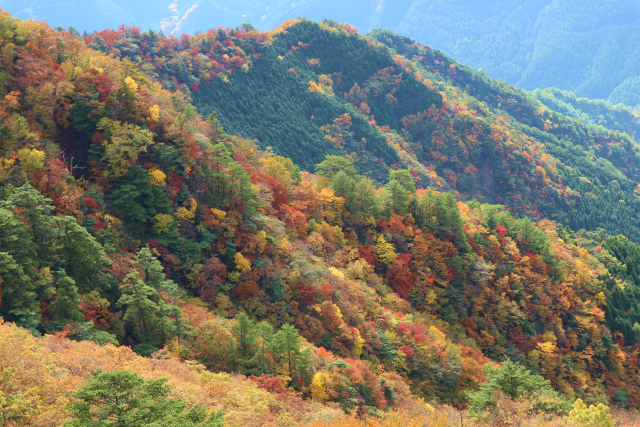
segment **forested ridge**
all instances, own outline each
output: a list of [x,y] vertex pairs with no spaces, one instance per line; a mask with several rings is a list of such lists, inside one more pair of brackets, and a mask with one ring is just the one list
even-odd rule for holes
[[79,4],[47,2],[25,3],[18,0],[5,0],[3,6],[18,17],[48,21],[52,25],[75,26],[82,32],[125,24],[178,35],[182,32],[194,34],[199,30],[220,26],[234,27],[248,21],[263,31],[274,29],[286,20],[303,16],[318,21],[327,18],[353,25],[363,34],[378,28],[397,32],[437,49],[473,68],[528,90],[553,87],[576,93],[580,97],[606,100],[614,104],[623,103],[635,108],[640,105],[638,48],[640,5],[634,0],[601,1],[597,0],[392,0],[306,0],[295,2],[268,0],[245,0],[206,2],[183,2],[170,6],[147,0],[139,0],[134,3],[123,0],[86,0]]
[[167,5],[148,0],[129,2],[122,0],[85,0],[81,4],[46,2],[25,3],[18,0],[5,0],[2,7],[23,19],[36,19],[65,27],[73,25],[81,32],[107,27],[116,28],[122,24],[178,35],[182,32],[195,34],[200,30],[219,26],[234,27],[248,21],[262,31],[272,30],[286,20],[304,17],[317,21],[327,18],[354,25],[362,35],[376,29],[385,29],[399,33],[439,50],[469,66],[527,90],[556,87],[583,97],[606,100],[614,104],[623,103],[634,108],[640,107],[640,86],[637,41],[640,34],[640,6],[633,0],[600,1],[596,0],[492,0],[353,0],[346,2],[335,0],[305,0],[293,3],[277,0],[248,0],[196,2],[192,1]]
[[[553,219],[576,230],[604,228],[612,235],[622,234],[637,243],[640,239],[635,222],[640,215],[637,185],[640,149],[634,135],[637,119],[631,111],[615,113],[613,108],[577,106],[590,121],[575,109],[546,101],[554,110],[526,92],[492,79],[412,40],[380,29],[364,38],[353,27],[332,22],[290,21],[268,35],[247,26],[227,32],[211,30],[193,38],[163,39],[156,33],[143,33],[124,28],[118,31],[104,31],[85,38],[90,45],[109,53],[137,61],[147,76],[160,79],[166,89],[174,91],[178,85],[191,94],[195,107],[207,117],[214,110],[226,131],[257,139],[262,148],[271,147],[276,153],[291,158],[300,168],[310,170],[327,155],[343,154],[353,161],[358,171],[379,183],[387,182],[387,168],[407,168],[418,181],[416,185],[452,191],[461,199],[503,204],[519,215]],[[215,72],[205,68],[213,64]]]
[[[0,364],[0,418],[5,425],[88,425],[92,422],[199,426],[282,425],[343,426],[493,425],[517,422],[605,426],[613,425],[610,406],[618,423],[635,424],[631,410],[639,407],[640,284],[636,265],[640,250],[632,235],[633,216],[605,223],[592,214],[588,232],[573,226],[563,202],[587,217],[583,194],[563,183],[574,174],[598,200],[628,193],[628,209],[635,209],[633,191],[635,140],[626,135],[590,126],[548,110],[529,95],[484,78],[476,89],[483,99],[473,98],[471,71],[423,47],[382,32],[367,40],[349,26],[335,23],[289,22],[270,35],[246,27],[173,38],[125,27],[84,36],[0,13]],[[309,133],[287,134],[287,122],[265,130],[251,119],[274,96],[266,91],[248,105],[239,89],[261,91],[258,81],[273,69],[274,90],[289,90],[278,109]],[[294,151],[288,137],[317,141],[314,155]],[[624,228],[629,221],[629,237],[608,235],[600,226]],[[606,161],[605,141],[621,149],[614,162]],[[116,389],[128,403],[126,411],[111,401]],[[344,55],[353,51],[359,66],[350,67]],[[252,139],[227,134],[236,125]],[[554,213],[572,227],[552,221]],[[618,187],[602,179],[616,176]],[[407,60],[402,49],[417,51]]]

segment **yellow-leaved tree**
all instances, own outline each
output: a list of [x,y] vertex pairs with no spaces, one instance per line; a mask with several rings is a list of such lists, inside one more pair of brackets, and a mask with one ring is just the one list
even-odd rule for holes
[[236,265],[237,270],[241,271],[243,273],[251,271],[251,265],[249,261],[239,252],[237,252],[234,256],[234,258]]
[[380,259],[384,264],[388,265],[396,259],[397,255],[393,245],[387,242],[383,235],[380,235],[377,241],[376,246],[376,250]]
[[169,214],[158,214],[154,216],[153,230],[158,234],[168,233],[175,230],[175,224],[174,217]]
[[186,221],[191,222],[195,217],[195,215],[198,205],[196,201],[192,196],[183,204],[186,206],[179,207],[176,212],[176,217],[181,221]]
[[577,399],[574,404],[573,408],[570,412],[567,420],[569,425],[584,427],[612,427],[614,426],[609,407],[601,403],[596,406],[590,405],[587,407],[581,399]]
[[149,119],[155,122],[157,122],[160,118],[160,109],[158,105],[153,105],[153,106],[149,108]]
[[156,186],[163,187],[166,185],[165,178],[166,180],[166,174],[162,171],[160,169],[154,168],[150,170],[149,169],[148,173],[152,180],[151,184]]
[[18,156],[20,163],[20,168],[28,174],[36,170],[44,168],[45,153],[37,149],[31,150],[26,148],[18,151]]
[[315,373],[310,388],[311,395],[313,399],[321,402],[325,402],[329,397],[326,382],[327,384],[329,373],[322,371]]
[[152,133],[135,125],[112,120],[107,118],[102,118],[99,122],[97,128],[103,131],[105,139],[101,142],[105,149],[102,159],[107,165],[105,172],[106,175],[112,177],[120,177],[126,175],[130,166],[136,164],[139,153],[146,152],[148,147],[154,143]]

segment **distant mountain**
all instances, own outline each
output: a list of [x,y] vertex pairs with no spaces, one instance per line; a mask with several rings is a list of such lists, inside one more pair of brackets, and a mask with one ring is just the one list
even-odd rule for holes
[[604,127],[613,130],[626,133],[633,136],[640,136],[640,115],[628,107],[623,104],[619,104],[613,105],[605,101],[578,97],[572,92],[562,91],[556,88],[548,88],[543,90],[539,89],[534,90],[532,93],[537,99],[551,109],[559,112],[567,116],[574,117],[587,124]]

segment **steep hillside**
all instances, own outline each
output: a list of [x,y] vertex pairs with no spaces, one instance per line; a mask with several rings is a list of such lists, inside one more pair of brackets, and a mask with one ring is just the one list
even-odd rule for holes
[[[569,225],[574,229],[604,227],[612,234],[623,234],[638,242],[634,224],[639,208],[635,190],[638,176],[639,145],[632,136],[600,127],[591,126],[548,109],[526,92],[490,78],[450,59],[436,51],[389,32],[379,31],[372,34],[374,39],[389,46],[402,55],[401,62],[434,83],[439,83],[448,89],[451,98],[460,100],[467,110],[471,106],[478,112],[500,120],[510,132],[506,136],[506,141],[519,134],[530,138],[539,144],[534,151],[544,155],[552,167],[546,167],[538,160],[532,161],[503,162],[505,169],[501,174],[503,182],[518,182],[511,191],[500,191],[513,199],[497,199],[509,206],[517,206],[530,197],[526,188],[536,188],[520,178],[513,177],[510,170],[520,167],[521,174],[535,169],[545,183],[549,181],[558,183],[559,194],[566,204],[544,204],[545,198],[536,197],[535,205],[542,215],[554,218]],[[546,171],[538,170],[539,165]]]
[[[380,167],[379,159],[387,166],[399,162],[399,158],[383,136],[352,106],[340,96],[340,92],[348,93],[356,84],[365,85],[369,79],[381,70],[389,69],[396,65],[391,56],[369,45],[366,40],[340,27],[324,27],[308,21],[298,23],[280,34],[268,49],[245,75],[236,74],[228,84],[218,79],[200,87],[200,91],[192,93],[195,106],[206,115],[212,110],[217,111],[226,130],[256,139],[264,146],[272,146],[277,153],[288,156],[301,167],[310,170],[328,154],[344,153],[352,155],[359,170],[370,172],[370,176],[380,181],[386,179],[386,170]],[[371,111],[380,123],[397,128],[403,116],[424,111],[432,106],[439,107],[441,103],[440,94],[420,83],[411,75],[403,75],[397,83],[379,82],[381,92],[375,102],[371,102]],[[383,91],[392,91],[403,102],[386,103]],[[335,121],[345,114],[349,114],[349,123],[338,125]],[[337,135],[331,126],[343,126],[337,139],[330,139]]]
[[[543,88],[552,86],[572,91],[579,96],[600,99],[608,99],[620,87],[627,84],[638,75],[639,67],[637,45],[629,40],[636,40],[640,34],[640,4],[629,0],[606,3],[595,1],[573,1],[554,1],[540,13],[537,25],[538,35],[535,46],[531,53],[531,62],[517,84],[526,89]],[[628,104],[636,107],[640,102],[637,98]]]
[[[3,362],[0,387],[4,403],[0,409],[4,427],[61,425],[72,417],[68,405],[76,400],[69,394],[79,392],[98,370],[105,372],[130,373],[134,378],[126,388],[119,390],[121,399],[135,393],[131,386],[138,380],[159,382],[170,391],[169,398],[184,402],[185,409],[174,410],[162,425],[171,425],[190,409],[192,416],[181,419],[181,425],[202,427],[243,426],[283,426],[295,424],[300,426],[391,427],[398,421],[442,422],[459,415],[451,409],[434,414],[433,407],[427,406],[403,390],[398,390],[397,398],[403,401],[404,409],[386,413],[373,425],[347,415],[341,409],[315,401],[305,402],[296,394],[285,389],[276,377],[266,376],[246,378],[237,375],[210,372],[197,363],[184,363],[180,358],[163,351],[150,358],[141,357],[126,347],[109,345],[100,346],[90,341],[71,341],[61,333],[38,339],[24,329],[0,321],[0,358]],[[144,416],[137,424],[135,416],[128,425],[141,426],[146,425]],[[144,407],[149,402],[132,401],[130,408]],[[154,414],[169,409],[158,405],[152,409]],[[207,415],[196,417],[199,409]],[[121,385],[114,381],[105,385],[117,386]],[[397,382],[387,374],[390,383]],[[208,423],[197,419],[205,419],[210,418]],[[12,369],[19,364],[21,369]]]
[[[469,425],[492,425],[531,418],[571,423],[594,410],[610,421],[608,407],[588,408],[582,402],[640,408],[637,352],[639,321],[636,263],[640,246],[622,237],[609,237],[603,231],[574,233],[552,221],[517,217],[503,206],[456,199],[446,188],[484,189],[483,169],[462,172],[482,178],[463,184],[444,157],[459,149],[459,162],[478,159],[512,171],[519,181],[501,183],[514,212],[536,212],[531,203],[553,189],[564,189],[545,146],[523,132],[516,121],[501,117],[490,105],[497,93],[487,89],[487,104],[471,100],[446,81],[430,80],[418,66],[355,34],[350,27],[336,24],[290,23],[274,36],[249,29],[207,32],[197,38],[166,39],[129,28],[84,38],[0,13],[0,99],[0,308],[1,416],[8,425],[44,425],[91,418],[91,393],[72,393],[118,374],[150,393],[141,405],[161,399],[161,409],[197,425],[333,425],[440,425],[466,417]],[[351,146],[357,116],[412,170],[370,166],[353,155],[327,155],[309,174],[291,160],[240,136],[228,136],[215,115],[199,116],[184,92],[250,77],[263,60],[293,65],[292,93],[327,97],[327,105],[347,111],[319,128],[337,152]],[[327,52],[342,45],[353,48],[362,68],[332,62]],[[429,143],[441,154],[427,154],[441,163],[422,164]],[[314,80],[313,66],[338,75]],[[426,407],[424,399],[469,410]],[[292,51],[268,59],[280,42]],[[387,172],[384,186],[365,176]],[[167,376],[168,388],[143,382]],[[413,105],[405,92],[424,93]],[[367,75],[390,58],[396,63]],[[519,205],[515,186],[526,186]],[[502,384],[523,382],[516,392]],[[381,62],[367,69],[370,55]],[[350,91],[339,93],[341,79]],[[296,88],[306,78],[306,92]]]
[[597,126],[602,126],[608,129],[625,133],[635,138],[640,134],[640,116],[630,108],[622,104],[613,105],[603,100],[591,100],[587,98],[578,98],[571,92],[562,91],[555,88],[550,88],[542,90],[537,89],[532,92],[533,95],[550,109],[561,113],[566,116],[574,117],[587,124]]
[[386,28],[395,31],[440,50],[475,69],[482,69],[490,75],[529,90],[539,88],[556,87],[573,92],[582,97],[611,100],[615,103],[624,102],[632,106],[638,105],[640,100],[637,96],[636,79],[639,66],[635,44],[626,42],[637,39],[640,28],[638,21],[640,10],[637,2],[628,0],[602,3],[598,1],[556,1],[544,0],[484,2],[458,0],[453,2],[437,0],[415,0],[396,26]]
[[523,1],[505,0],[496,1],[444,0],[414,0],[400,20],[390,27],[377,27],[397,32],[439,50],[476,69],[481,69],[493,77],[503,79],[513,84],[519,81],[532,62],[532,53],[540,36],[539,26],[540,12],[554,2],[550,0],[527,0]]
[[[256,139],[262,148],[271,147],[276,153],[290,157],[299,167],[310,170],[329,153],[349,156],[359,172],[379,182],[385,182],[387,168],[406,167],[418,180],[419,186],[431,186],[454,192],[460,198],[502,203],[519,215],[552,218],[577,229],[603,227],[613,234],[623,234],[638,242],[640,237],[633,221],[640,214],[640,204],[634,192],[639,179],[640,149],[633,137],[567,117],[549,109],[527,93],[464,66],[431,49],[389,32],[373,31],[369,38],[358,35],[352,27],[331,22],[289,21],[269,35],[244,27],[238,30],[210,31],[195,38],[163,39],[152,33],[141,33],[128,29],[101,32],[85,38],[87,43],[106,52],[142,61],[141,69],[150,77],[161,80],[166,89],[175,90],[178,85],[190,92],[199,111],[206,115],[215,110],[226,130]],[[633,130],[632,114],[627,114],[619,125],[607,124],[614,129]],[[188,46],[189,55],[178,54]],[[209,72],[205,67],[213,65],[216,72]]]

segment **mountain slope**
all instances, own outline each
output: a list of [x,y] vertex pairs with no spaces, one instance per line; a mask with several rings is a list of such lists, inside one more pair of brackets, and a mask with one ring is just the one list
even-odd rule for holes
[[[638,216],[637,211],[639,207],[635,194],[635,188],[638,177],[639,145],[630,135],[588,125],[546,108],[525,91],[511,87],[503,82],[492,80],[486,76],[447,58],[439,52],[388,32],[373,32],[374,39],[386,44],[404,56],[415,60],[405,62],[435,81],[456,88],[453,95],[467,101],[479,100],[495,115],[506,119],[511,130],[528,136],[542,144],[547,155],[552,156],[564,197],[570,205],[555,212],[543,206],[539,208],[544,215],[551,215],[574,228],[594,229],[596,223],[606,228],[613,234],[620,233],[631,236],[635,233],[633,224]],[[516,196],[523,197],[521,191],[516,190]],[[537,166],[532,165],[524,168],[530,170]],[[508,171],[505,177],[509,179]]]
[[[534,127],[541,118],[527,115],[528,127],[490,105],[503,93],[514,92],[514,113],[532,108],[525,93],[483,79],[485,103],[464,94],[458,87],[385,48],[359,36],[347,25],[295,22],[278,35],[266,35],[250,29],[208,32],[193,38],[169,39],[128,28],[84,38],[0,13],[2,84],[0,88],[0,313],[5,323],[0,324],[2,375],[3,414],[14,426],[50,416],[62,422],[82,375],[97,366],[110,371],[122,364],[148,378],[168,374],[177,396],[224,412],[228,425],[313,423],[343,419],[355,426],[367,417],[382,425],[406,424],[413,415],[442,424],[451,417],[426,405],[422,398],[463,408],[475,398],[471,394],[501,362],[509,358],[549,393],[542,407],[526,396],[492,396],[482,402],[489,417],[564,417],[574,398],[638,409],[640,384],[637,372],[638,289],[636,265],[640,248],[625,238],[607,236],[602,230],[576,233],[549,220],[518,217],[503,206],[455,199],[454,191],[504,191],[513,212],[535,211],[536,198],[563,191],[561,165],[524,128],[551,139],[556,134]],[[306,65],[289,85],[304,83],[309,93],[345,99],[320,105],[337,105],[361,116],[411,170],[389,166],[384,186],[365,176],[380,172],[345,156],[327,155],[313,174],[251,140],[227,134],[214,115],[201,117],[184,93],[219,79],[232,87],[238,76],[248,78],[278,39],[287,41],[291,64]],[[385,61],[390,58],[398,65],[381,69],[324,63],[341,71],[350,91],[336,92],[340,75],[315,79],[309,70],[341,44]],[[323,130],[333,146],[350,146],[350,118],[342,114]],[[403,86],[430,95],[441,91],[439,103],[413,114]],[[463,81],[469,70],[439,57],[452,81]],[[543,124],[567,123],[566,119],[542,109]],[[518,407],[513,416],[494,410],[494,404]],[[468,177],[465,183],[452,168],[464,162]],[[493,167],[496,188],[483,188]],[[412,43],[428,62],[433,52]],[[470,167],[484,159],[488,170]],[[252,377],[255,386],[233,375]],[[61,387],[46,395],[53,381]],[[204,382],[210,395],[198,391]]]
[[[364,170],[376,172],[371,176],[379,180],[385,180],[386,171],[379,172],[379,158],[389,165],[396,163],[400,160],[381,134],[370,126],[367,120],[339,96],[330,96],[309,90],[312,81],[317,82],[326,75],[331,93],[347,92],[357,83],[362,84],[378,71],[396,65],[390,56],[368,45],[367,41],[344,30],[330,31],[310,22],[301,22],[279,35],[270,48],[245,75],[235,75],[228,84],[218,80],[200,86],[200,91],[192,93],[195,105],[206,115],[210,110],[217,110],[226,128],[233,132],[258,139],[263,146],[271,146],[280,154],[287,155],[301,167],[311,170],[328,154],[355,153],[360,159],[357,163]],[[400,120],[404,115],[425,110],[434,105],[438,107],[441,101],[440,95],[416,81],[413,76],[407,75],[395,89],[399,98],[403,100],[392,108],[383,102],[371,103],[371,112],[381,122],[397,128]],[[347,112],[351,117],[350,136],[342,144],[341,150],[326,139],[322,129]]]
[[453,1],[431,0],[413,1],[410,8],[393,27],[379,27],[399,33],[442,51],[448,55],[476,69],[482,69],[490,75],[514,83],[518,82],[532,60],[531,53],[535,48],[539,36],[538,21],[538,13],[552,2],[548,0],[535,0],[515,1],[511,0],[491,1],[477,1],[459,0]]
[[[220,26],[233,27],[248,21],[263,31],[275,28],[284,20],[305,17],[318,21],[327,18],[351,24],[364,33],[378,27],[397,32],[440,50],[475,69],[482,69],[490,75],[529,90],[538,88],[555,87],[576,93],[580,97],[607,99],[615,104],[622,102],[633,107],[640,104],[637,76],[640,69],[634,40],[638,39],[640,8],[633,0],[620,0],[616,2],[531,0],[522,1],[418,0],[356,0],[348,2],[304,0],[292,3],[279,0],[245,1],[229,1],[214,0],[167,5],[144,1],[132,4],[118,0],[75,3],[35,2],[28,4],[7,0],[1,4],[19,17],[47,20],[54,25],[79,27],[81,31],[106,26],[116,29],[122,23],[178,36],[183,32],[194,34],[200,28]],[[70,16],[80,16],[82,20],[71,20]],[[102,21],[94,21],[94,16],[100,16]]]
[[[552,111],[523,91],[487,77],[409,39],[382,31],[373,32],[370,39],[358,35],[353,28],[329,22],[322,24],[291,21],[271,35],[268,45],[257,31],[208,32],[189,61],[177,54],[175,41],[150,44],[153,34],[124,31],[101,34],[113,44],[103,46],[104,51],[135,58],[139,55],[149,76],[162,79],[169,90],[179,83],[191,91],[194,102],[205,115],[216,109],[226,129],[257,139],[262,147],[271,146],[277,153],[289,155],[300,166],[309,170],[327,154],[342,153],[351,157],[359,171],[382,183],[386,177],[385,169],[400,164],[412,171],[422,186],[434,186],[456,192],[463,199],[477,198],[505,204],[519,214],[556,219],[576,229],[605,227],[611,234],[623,234],[639,242],[640,235],[634,225],[640,206],[634,192],[639,178],[640,148],[631,136],[586,124]],[[224,65],[218,79],[197,65],[213,63]],[[199,70],[187,76],[174,71],[179,63],[183,70]],[[159,55],[171,55],[174,59],[158,62]],[[235,49],[233,60],[222,50]],[[96,47],[95,35],[86,39]],[[132,46],[130,51],[115,47]]]
[[623,104],[611,105],[610,103],[600,100],[592,100],[585,98],[578,98],[571,92],[562,91],[555,88],[550,88],[542,90],[536,89],[532,93],[536,98],[550,109],[561,113],[566,116],[574,117],[587,124],[597,126],[602,126],[608,129],[625,133],[635,138],[636,134],[640,135],[640,119],[639,115]]
[[[229,31],[208,31],[190,51],[190,58],[178,53],[189,45],[188,39],[162,39],[156,34],[128,30],[98,32],[85,40],[106,52],[144,61],[142,69],[152,78],[161,78],[164,86],[172,90],[179,86],[191,92],[194,102],[205,115],[216,109],[220,119],[228,130],[257,138],[262,147],[271,146],[277,153],[289,155],[299,166],[309,170],[327,154],[342,153],[354,161],[359,171],[380,182],[385,181],[385,168],[402,166],[412,171],[423,186],[435,186],[454,192],[463,199],[473,198],[507,204],[515,213],[556,219],[576,229],[604,227],[612,234],[623,234],[639,242],[640,236],[633,223],[640,210],[634,191],[639,178],[640,148],[632,137],[600,127],[591,126],[548,109],[529,94],[462,65],[436,51],[390,32],[374,31],[369,38],[358,35],[353,27],[330,22],[290,21],[269,36],[249,28]],[[205,70],[209,63],[215,66],[216,73]]]

